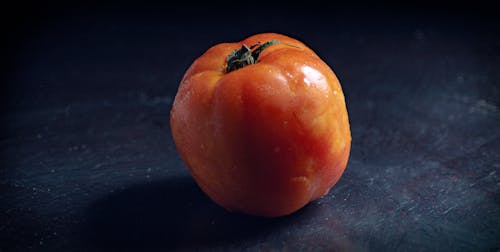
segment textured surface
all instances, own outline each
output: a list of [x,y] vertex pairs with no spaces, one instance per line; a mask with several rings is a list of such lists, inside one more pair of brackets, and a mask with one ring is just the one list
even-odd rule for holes
[[[271,250],[286,251],[357,250],[479,251],[500,249],[500,153],[499,34],[496,20],[473,11],[427,12],[425,20],[418,10],[383,8],[385,12],[347,8],[340,10],[294,8],[266,18],[266,25],[254,23],[250,17],[236,24],[227,23],[219,11],[212,16],[201,8],[184,13],[188,8],[171,9],[128,6],[121,8],[87,6],[80,9],[70,8],[24,19],[11,32],[3,81],[0,147],[0,250],[27,250],[144,249]],[[263,219],[228,213],[209,201],[190,178],[173,145],[168,122],[170,107],[180,79],[192,60],[214,43],[237,40],[262,31],[277,31],[302,40],[318,53],[336,72],[343,86],[350,117],[353,142],[351,157],[345,174],[329,194],[290,216],[277,219]]]

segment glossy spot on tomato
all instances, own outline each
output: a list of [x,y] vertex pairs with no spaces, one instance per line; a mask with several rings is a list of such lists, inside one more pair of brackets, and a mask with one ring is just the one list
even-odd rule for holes
[[303,78],[304,84],[305,82],[307,86],[313,86],[320,89],[325,90],[329,89],[328,88],[328,84],[323,74],[322,74],[317,70],[309,66],[304,66],[300,68],[302,69],[301,70],[304,75],[304,80]]

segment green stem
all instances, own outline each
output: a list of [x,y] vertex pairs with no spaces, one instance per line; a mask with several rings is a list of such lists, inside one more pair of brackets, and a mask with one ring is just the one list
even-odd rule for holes
[[[242,46],[240,49],[232,51],[227,57],[227,62],[226,73],[242,68],[248,65],[257,63],[259,57],[263,50],[267,48],[272,45],[279,44],[282,42],[276,40],[271,40],[261,44],[256,44],[249,47],[244,44]],[[259,46],[255,50],[251,50],[257,46]]]

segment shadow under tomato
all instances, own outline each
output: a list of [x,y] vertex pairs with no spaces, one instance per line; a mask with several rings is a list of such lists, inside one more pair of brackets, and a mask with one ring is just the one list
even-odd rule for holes
[[96,248],[126,250],[133,250],[149,248],[173,249],[211,247],[231,243],[237,244],[242,241],[260,235],[265,235],[286,223],[290,223],[299,216],[300,212],[286,217],[278,218],[262,218],[229,212],[213,203],[198,187],[190,177],[182,177],[159,182],[138,185],[108,196],[92,204],[88,210],[87,221],[85,233],[89,247]]

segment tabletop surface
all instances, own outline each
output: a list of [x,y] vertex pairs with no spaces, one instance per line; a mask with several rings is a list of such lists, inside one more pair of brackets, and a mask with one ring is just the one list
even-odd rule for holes
[[[437,8],[427,12],[425,8],[360,8],[349,6],[335,10],[334,6],[302,8],[296,5],[284,10],[277,5],[266,13],[242,8],[235,17],[228,9],[157,6],[105,6],[83,5],[47,9],[35,5],[10,29],[5,52],[6,66],[3,73],[0,151],[0,251],[138,250],[285,251],[492,251],[500,249],[500,84],[500,39],[497,19],[473,10]],[[299,39],[312,48],[338,75],[345,94],[352,134],[352,150],[346,171],[330,193],[290,216],[268,219],[227,212],[210,201],[192,180],[173,143],[168,120],[171,107],[180,79],[193,60],[215,43],[240,40],[252,34],[270,31],[279,32]]]

